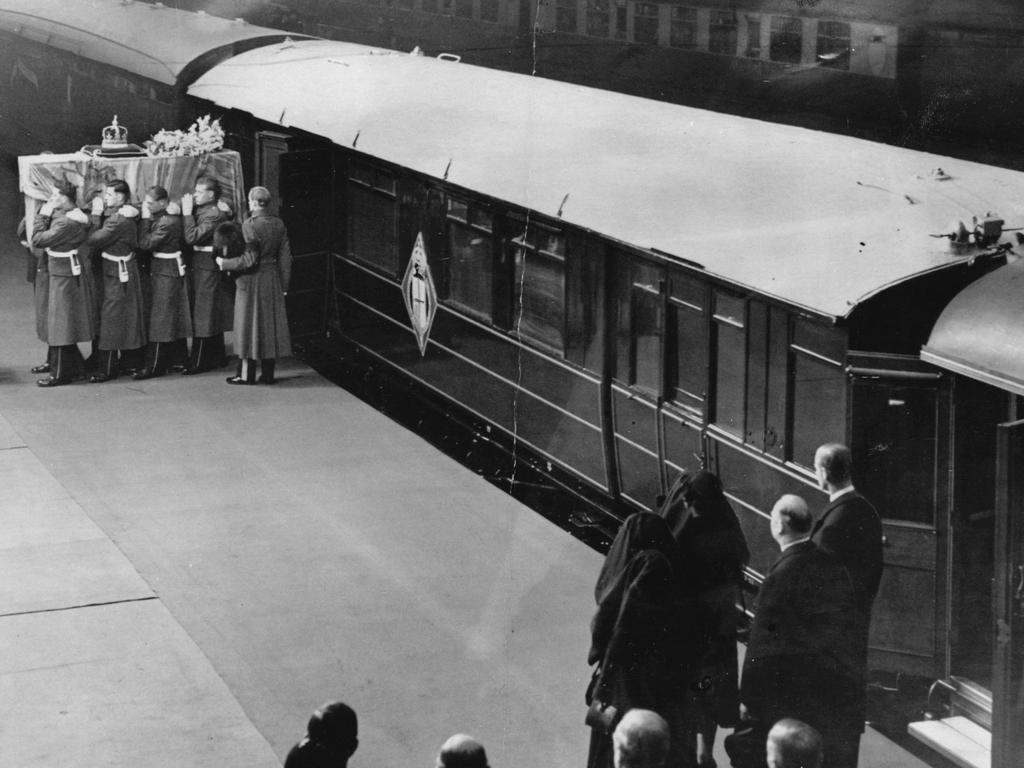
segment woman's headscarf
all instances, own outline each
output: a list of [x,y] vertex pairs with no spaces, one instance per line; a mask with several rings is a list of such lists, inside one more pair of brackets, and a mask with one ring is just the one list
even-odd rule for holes
[[678,547],[664,520],[655,514],[641,512],[628,517],[610,548],[595,587],[595,598],[599,608],[592,622],[592,644],[589,662],[600,661],[621,638],[649,635],[649,643],[656,643],[659,636],[675,631],[674,623],[683,588],[677,576],[682,571]]
[[674,569],[677,565],[679,557],[677,544],[664,520],[654,513],[639,512],[630,516],[621,527],[607,554],[595,588],[595,599],[599,605],[607,599],[610,594],[616,590],[631,561],[640,553],[646,550],[654,550],[665,556]]
[[670,490],[659,512],[664,519],[680,547],[681,555],[689,569],[697,572],[693,577],[700,581],[718,581],[723,574],[737,576],[749,559],[749,551],[736,515],[724,494],[719,477],[705,471],[683,472]]

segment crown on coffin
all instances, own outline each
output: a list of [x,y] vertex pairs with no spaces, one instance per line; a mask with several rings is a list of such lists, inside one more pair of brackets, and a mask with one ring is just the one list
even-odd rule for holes
[[118,124],[117,116],[115,115],[112,120],[112,124],[103,129],[101,147],[105,149],[119,148],[126,147],[128,143],[127,139],[128,133],[125,127]]

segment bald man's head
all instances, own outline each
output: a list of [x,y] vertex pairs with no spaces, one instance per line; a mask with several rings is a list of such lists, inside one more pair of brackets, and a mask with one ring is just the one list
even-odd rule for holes
[[621,719],[613,734],[614,760],[615,768],[662,768],[667,760],[670,744],[670,733],[666,721],[658,714],[650,710],[632,709]]
[[775,723],[768,735],[766,746],[766,759],[768,768],[821,768],[823,757],[822,739],[818,731],[804,722],[789,717]]
[[436,762],[436,768],[488,768],[487,757],[483,746],[471,736],[464,734],[454,734],[442,746]]
[[786,494],[779,498],[771,511],[771,529],[773,537],[781,544],[807,536],[810,532],[813,520],[805,500],[798,496],[791,494]]

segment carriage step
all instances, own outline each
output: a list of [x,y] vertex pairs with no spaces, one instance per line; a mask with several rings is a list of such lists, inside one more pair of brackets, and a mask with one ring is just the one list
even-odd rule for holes
[[963,768],[991,768],[991,732],[966,717],[955,716],[947,718],[908,723],[908,733],[916,738],[943,756]]

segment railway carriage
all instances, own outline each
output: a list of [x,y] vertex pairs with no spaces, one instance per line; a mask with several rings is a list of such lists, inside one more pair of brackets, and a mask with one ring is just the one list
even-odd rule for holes
[[[984,384],[921,358],[936,320],[963,288],[1019,270],[1009,229],[1024,224],[1024,177],[1015,172],[855,140],[470,67],[463,64],[323,41],[248,52],[198,78],[188,93],[220,109],[265,168],[276,167],[280,193],[312,258],[296,321],[417,387],[583,493],[619,514],[652,507],[680,470],[704,465],[723,477],[754,553],[747,577],[756,585],[776,555],[766,520],[780,493],[798,492],[823,506],[811,469],[815,446],[835,439],[852,444],[861,487],[884,512],[886,570],[873,621],[870,662],[874,669],[939,681],[949,697],[934,707],[992,726],[993,649],[999,641],[991,609],[996,510],[996,425],[1014,418],[1019,402],[1010,388]],[[927,722],[923,737],[941,742]]]
[[[855,453],[856,482],[884,513],[886,569],[871,632],[871,666],[896,680],[933,680],[933,709],[993,729],[992,766],[1008,768],[1024,744],[1021,712],[1024,533],[1020,481],[1024,458],[1019,435],[1024,373],[1020,368],[1018,299],[1024,266],[1012,230],[1024,226],[1024,177],[1014,172],[906,150],[354,44],[278,37],[258,32],[182,64],[176,82],[181,122],[212,111],[222,119],[251,179],[275,191],[297,255],[288,302],[294,335],[333,353],[353,354],[538,467],[614,519],[654,505],[680,470],[704,466],[722,476],[752,547],[748,582],[755,588],[776,554],[766,516],[779,493],[796,492],[823,506],[811,467],[815,446],[828,440],[848,441]],[[965,751],[942,746],[942,719],[915,726],[918,734],[963,763]],[[127,26],[109,33],[106,49],[135,48],[135,34]],[[18,44],[45,58],[48,41],[26,35]],[[96,135],[76,122],[64,142]],[[56,21],[65,9],[41,5]]]
[[[133,131],[129,139],[138,142],[161,129],[182,126],[185,87],[210,66],[249,48],[281,41],[289,36],[284,32],[197,13],[183,13],[155,4],[103,0],[99,2],[63,2],[56,0],[8,1],[0,4],[0,149],[9,154],[34,154],[43,150],[64,151],[99,142],[101,129],[115,116]],[[67,144],[77,138],[82,139],[76,147]]]

